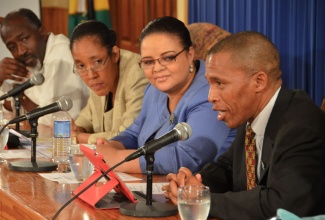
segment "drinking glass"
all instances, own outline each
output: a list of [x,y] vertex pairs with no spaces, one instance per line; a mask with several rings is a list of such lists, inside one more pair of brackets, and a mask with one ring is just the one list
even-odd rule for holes
[[208,216],[210,208],[210,192],[209,187],[205,186],[183,186],[185,187],[180,187],[178,190],[178,209],[180,216],[182,220],[206,220]]
[[[5,161],[1,156],[2,152],[4,149],[8,141],[9,135],[9,130],[7,126],[1,133],[0,136],[0,163],[6,162]],[[1,119],[0,122],[0,129],[2,129],[2,127],[8,123],[8,120],[6,119]]]
[[[94,170],[94,166],[93,165],[80,149],[79,144],[74,144],[70,146],[69,160],[71,169],[76,179],[81,182],[85,180],[92,174]],[[88,146],[93,149],[95,149],[95,145],[91,146],[92,145]]]

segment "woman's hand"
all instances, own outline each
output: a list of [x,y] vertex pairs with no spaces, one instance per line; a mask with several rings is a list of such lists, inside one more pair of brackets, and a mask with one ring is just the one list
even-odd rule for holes
[[90,134],[88,133],[86,133],[85,129],[76,125],[74,120],[72,118],[71,121],[71,136],[75,141],[77,143],[83,143],[87,144]]

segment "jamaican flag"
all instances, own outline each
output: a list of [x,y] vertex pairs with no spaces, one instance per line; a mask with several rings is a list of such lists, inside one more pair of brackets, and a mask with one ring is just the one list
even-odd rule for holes
[[70,36],[75,26],[81,22],[87,20],[97,20],[105,23],[111,30],[112,28],[109,9],[109,0],[69,0],[69,14],[68,35]]

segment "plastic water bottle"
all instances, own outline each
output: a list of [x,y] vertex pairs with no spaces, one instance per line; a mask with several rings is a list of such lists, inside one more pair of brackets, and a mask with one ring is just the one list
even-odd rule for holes
[[52,117],[53,119],[53,161],[58,163],[58,170],[61,171],[67,171],[67,169],[69,162],[69,153],[71,142],[71,117],[68,112],[64,111],[61,111],[54,113]]

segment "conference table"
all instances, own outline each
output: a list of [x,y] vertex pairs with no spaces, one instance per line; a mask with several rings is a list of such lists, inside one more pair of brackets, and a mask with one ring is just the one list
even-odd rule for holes
[[[13,161],[22,160],[24,159],[8,159],[6,163],[0,164],[0,220],[7,220],[17,219],[21,220],[28,219],[35,220],[52,219],[58,210],[73,196],[72,192],[80,185],[76,184],[60,184],[42,177],[36,172],[23,172],[10,170],[8,167],[8,163]],[[113,220],[117,219],[121,220],[140,219],[171,220],[179,220],[180,218],[178,214],[166,217],[150,218],[142,218],[129,216],[121,214],[118,209],[103,210],[94,208],[78,198],[65,207],[57,217],[58,220],[72,220],[76,219],[80,220],[84,219],[85,220],[105,219]],[[154,200],[163,203],[170,203],[170,201],[166,200],[162,194],[157,194],[152,196]],[[161,175],[154,175],[153,182],[165,182],[165,176]],[[146,176],[142,174],[131,174],[143,180],[136,180],[139,182],[146,182]],[[40,132],[42,136],[52,134],[47,130]]]
[[[8,163],[0,164],[0,219],[4,220],[19,219],[17,220],[29,219],[33,220],[44,219],[52,219],[56,212],[73,196],[72,191],[78,187],[78,184],[60,184],[56,182],[48,180],[42,177],[38,173],[30,172],[24,172],[12,171],[8,169]],[[78,198],[70,203],[57,217],[58,220],[69,219],[73,220],[78,219],[90,220],[97,219],[117,219],[121,220],[140,219],[135,217],[128,216],[121,214],[118,209],[108,210],[102,210],[94,208]],[[169,220],[173,220],[180,219],[177,213],[177,215],[167,217],[151,218],[146,218],[144,219]],[[166,202],[163,195],[154,195],[153,198],[157,201]],[[165,177],[156,175],[154,177],[154,181],[163,182]],[[145,179],[145,177],[141,174],[137,174],[134,176],[139,177]]]

